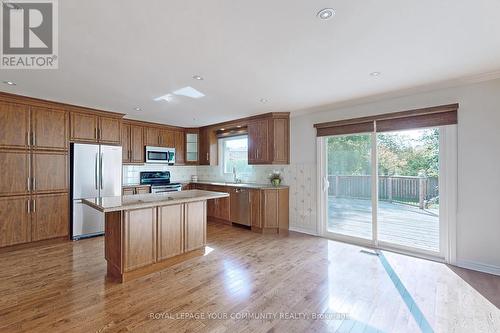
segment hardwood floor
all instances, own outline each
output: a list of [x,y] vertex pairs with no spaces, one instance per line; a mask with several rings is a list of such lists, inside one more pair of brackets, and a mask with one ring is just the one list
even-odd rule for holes
[[[39,332],[107,332],[126,331],[149,332],[368,332],[498,332],[500,328],[500,310],[471,286],[483,279],[489,280],[481,288],[482,294],[499,293],[500,277],[469,274],[466,282],[446,265],[391,253],[384,252],[385,267],[379,256],[363,253],[359,247],[295,233],[288,235],[263,235],[227,225],[209,223],[207,254],[156,273],[122,284],[105,281],[106,267],[103,238],[52,244],[0,254],[0,332],[34,331]],[[315,313],[332,314],[330,320],[314,320],[310,316]],[[271,314],[295,315],[298,319],[271,319]],[[249,319],[244,314],[267,316],[265,320]],[[424,318],[432,330],[422,328]],[[220,318],[209,318],[209,313]]]

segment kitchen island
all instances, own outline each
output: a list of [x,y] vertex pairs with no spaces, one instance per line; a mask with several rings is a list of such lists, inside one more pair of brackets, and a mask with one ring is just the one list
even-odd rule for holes
[[121,282],[154,272],[183,261],[204,254],[206,239],[207,207],[207,200],[229,197],[229,193],[198,190],[179,191],[156,194],[146,194],[127,196],[104,197],[83,199],[83,203],[105,214],[105,258],[107,262],[107,277]]

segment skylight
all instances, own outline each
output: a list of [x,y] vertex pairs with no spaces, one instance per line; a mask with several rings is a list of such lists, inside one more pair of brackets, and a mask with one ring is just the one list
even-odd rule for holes
[[173,92],[173,94],[181,96],[184,96],[196,99],[204,97],[205,95],[199,91],[189,86],[182,88]]

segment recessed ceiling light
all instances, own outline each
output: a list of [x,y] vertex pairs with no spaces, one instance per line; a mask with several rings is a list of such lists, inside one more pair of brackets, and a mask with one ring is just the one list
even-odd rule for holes
[[3,81],[3,83],[9,85],[14,86],[17,84],[11,81]]
[[142,111],[142,108],[138,107],[135,107],[134,110],[137,111]]
[[376,77],[381,75],[383,73],[379,72],[373,72],[369,74],[371,75],[370,76]]
[[198,80],[203,80],[205,79],[201,76],[199,75],[196,75],[192,76],[193,79]]
[[261,98],[260,101],[262,103],[266,103],[269,101],[267,99],[263,98]]
[[335,10],[331,8],[324,8],[317,13],[317,17],[322,20],[328,20],[334,16],[335,12]]

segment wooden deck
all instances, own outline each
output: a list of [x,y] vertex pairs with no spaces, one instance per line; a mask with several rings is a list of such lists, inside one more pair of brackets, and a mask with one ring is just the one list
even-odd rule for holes
[[[378,220],[379,236],[379,240],[396,244],[435,252],[439,252],[439,223],[438,210],[434,209],[422,210],[417,207],[402,204],[380,201],[378,209],[379,216]],[[372,219],[371,206],[371,201],[362,199],[342,198],[337,198],[330,195],[329,200],[329,231],[335,232],[346,235],[360,237],[370,239],[372,231],[371,223]]]

